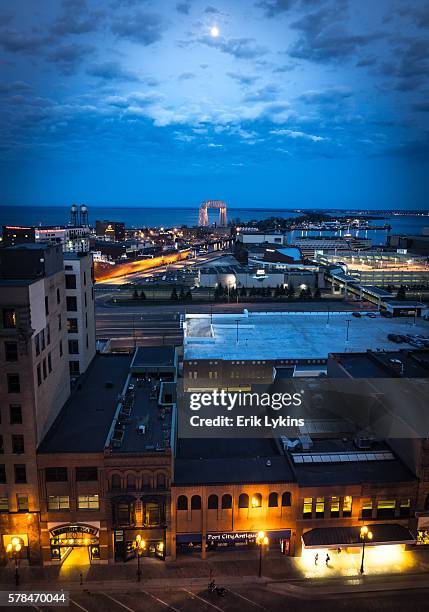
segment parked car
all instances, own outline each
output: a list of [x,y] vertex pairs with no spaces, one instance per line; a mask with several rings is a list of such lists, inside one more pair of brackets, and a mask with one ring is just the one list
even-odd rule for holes
[[362,316],[360,312],[354,312],[353,311],[352,316],[359,318],[363,317]]

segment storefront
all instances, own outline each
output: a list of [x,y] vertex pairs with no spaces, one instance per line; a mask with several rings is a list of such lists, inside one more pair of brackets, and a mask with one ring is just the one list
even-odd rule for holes
[[[206,536],[206,549],[209,551],[216,551],[244,548],[255,548],[258,531],[248,531],[240,532],[209,532]],[[268,530],[266,533],[269,539],[269,546],[270,550],[279,550],[282,554],[286,555],[290,554],[290,544],[291,530]],[[201,551],[202,543],[202,533],[194,533],[192,534],[177,534],[176,539],[177,552],[181,553]]]
[[85,547],[88,552],[89,561],[100,560],[99,525],[74,523],[76,524],[63,524],[52,527],[48,525],[50,537],[51,560],[61,562],[71,553],[74,548],[80,548]]
[[429,545],[429,516],[420,516],[418,519],[417,531],[416,544],[419,545]]
[[141,556],[157,558],[163,560],[165,559],[166,540],[165,535],[165,530],[156,528],[122,528],[114,530],[114,545],[115,561],[120,561],[125,562],[135,558],[136,554],[135,544],[137,536],[140,536],[145,546],[141,550]]

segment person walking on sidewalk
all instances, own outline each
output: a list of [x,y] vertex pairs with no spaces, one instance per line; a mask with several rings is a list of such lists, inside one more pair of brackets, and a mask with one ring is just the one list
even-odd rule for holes
[[319,556],[317,552],[314,559],[315,566],[319,565],[318,564],[318,558]]
[[328,555],[327,553],[325,561],[326,565],[327,566],[328,566],[330,559],[329,553]]

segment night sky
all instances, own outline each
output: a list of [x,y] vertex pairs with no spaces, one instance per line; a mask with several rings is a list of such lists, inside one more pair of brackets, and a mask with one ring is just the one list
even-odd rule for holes
[[93,205],[129,206],[194,205],[203,199],[222,198],[235,207],[300,207],[427,208],[429,204],[429,3],[425,0],[185,0],[2,0],[0,7],[1,76],[0,81],[0,204],[61,205],[77,200]]

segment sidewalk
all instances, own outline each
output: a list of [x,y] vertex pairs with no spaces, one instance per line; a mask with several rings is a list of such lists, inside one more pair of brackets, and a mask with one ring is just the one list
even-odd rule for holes
[[[299,597],[313,593],[318,595],[348,592],[352,590],[367,591],[428,588],[429,550],[419,550],[405,553],[407,562],[403,566],[393,565],[389,571],[372,571],[370,566],[362,577],[355,565],[344,570],[333,563],[332,567],[320,567],[320,573],[315,573],[314,568],[303,569],[302,560],[269,553],[263,561],[263,579],[257,579],[259,561],[256,551],[241,553],[213,553],[205,562],[196,557],[182,557],[176,562],[164,563],[155,559],[141,559],[142,584],[147,588],[191,587],[205,588],[211,575],[217,582],[228,585],[252,583],[260,583],[274,591]],[[74,566],[65,569],[58,566],[38,567],[20,567],[21,588],[91,590],[107,587],[111,590],[132,589],[138,584],[136,579],[137,563],[133,561],[125,564]],[[0,568],[0,586],[10,586],[14,584],[12,567]]]

